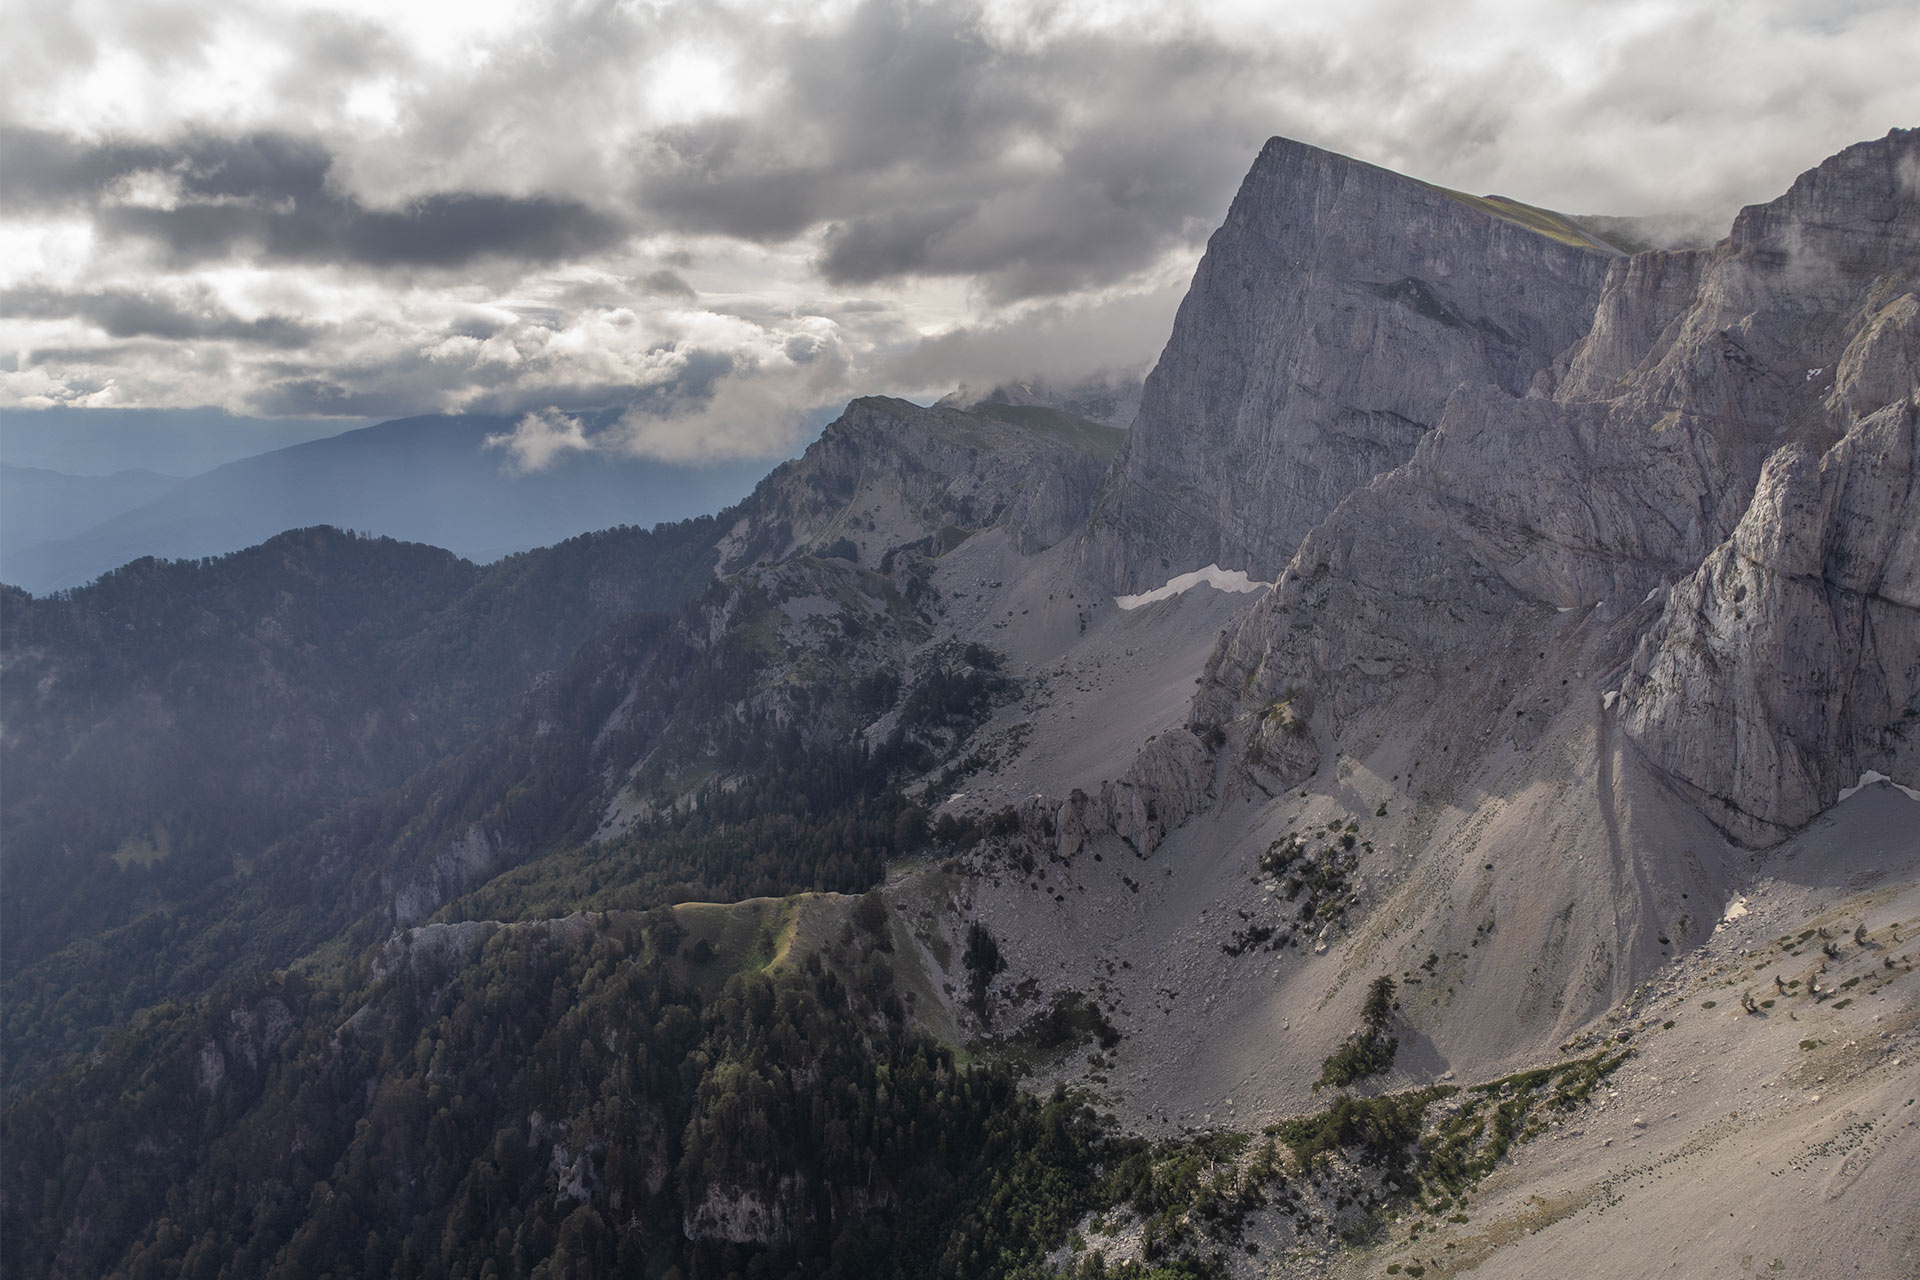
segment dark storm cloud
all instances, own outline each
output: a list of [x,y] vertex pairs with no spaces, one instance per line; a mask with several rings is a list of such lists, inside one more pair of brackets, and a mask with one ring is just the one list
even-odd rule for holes
[[0,172],[0,208],[9,213],[49,211],[91,204],[111,182],[143,168],[156,168],[164,163],[165,153],[158,147],[129,143],[85,143],[51,131],[0,125],[0,156],[4,156],[4,172]]
[[114,339],[144,337],[177,340],[227,340],[278,348],[303,348],[318,336],[320,330],[283,315],[267,315],[248,320],[232,314],[203,290],[189,304],[165,296],[133,289],[113,289],[90,292],[65,292],[36,284],[0,290],[0,313],[26,319],[78,319],[102,329]]
[[[318,142],[269,132],[236,137],[199,135],[165,146],[87,142],[39,131],[10,130],[5,141],[9,163],[4,197],[10,208],[90,207],[98,230],[109,236],[155,242],[177,266],[243,256],[266,262],[355,264],[368,267],[456,267],[487,256],[545,264],[585,256],[617,244],[627,232],[621,221],[575,200],[468,192],[432,193],[392,210],[366,207],[329,182],[334,156]],[[121,198],[122,185],[141,176],[161,185],[166,199],[134,203]],[[15,146],[26,156],[26,164],[15,167]]]
[[836,284],[869,283],[893,276],[926,270],[933,257],[934,245],[968,220],[976,211],[977,205],[951,204],[941,207],[892,209],[850,219],[830,227],[819,266],[826,278]]
[[817,268],[831,284],[858,284],[916,275],[977,277],[1001,300],[1064,292],[1123,280],[1175,245],[1196,240],[1217,218],[1271,122],[1252,98],[1227,91],[1248,76],[1282,74],[1309,50],[1288,54],[1237,49],[1207,36],[1151,42],[1126,33],[1084,33],[1018,48],[987,39],[974,8],[909,6],[874,0],[840,26],[771,35],[764,56],[786,73],[751,113],[662,129],[638,157],[637,201],[670,228],[779,242],[818,226],[826,232]]

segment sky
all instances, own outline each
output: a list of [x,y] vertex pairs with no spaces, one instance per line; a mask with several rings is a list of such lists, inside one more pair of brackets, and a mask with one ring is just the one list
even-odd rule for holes
[[[1498,193],[1569,212],[1693,216],[1720,225],[1844,145],[1920,122],[1920,0],[1671,0],[1664,2],[1189,4],[951,2],[437,3],[384,0],[5,0],[0,62],[0,413],[56,406],[159,410],[209,405],[243,417],[368,419],[453,410],[508,414],[520,423],[502,458],[526,469],[587,449],[677,461],[773,456],[800,443],[825,410],[863,393],[931,396],[959,385],[1140,373],[1158,353],[1195,264],[1262,141],[1277,133],[1474,193]],[[590,434],[569,411],[622,407],[616,424]]]

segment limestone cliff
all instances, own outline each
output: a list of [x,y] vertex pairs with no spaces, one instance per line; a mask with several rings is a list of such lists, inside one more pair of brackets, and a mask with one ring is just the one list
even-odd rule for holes
[[1264,577],[1277,575],[1304,536],[1349,492],[1406,461],[1459,385],[1487,386],[1515,395],[1586,330],[1599,289],[1618,253],[1556,215],[1509,202],[1465,196],[1298,143],[1276,138],[1262,151],[1203,258],[1163,356],[1149,377],[1128,444],[1102,492],[1085,548],[1092,575],[1118,591],[1146,590],[1178,572],[1210,563]]
[[1640,642],[1622,694],[1624,727],[1654,761],[1699,793],[1713,818],[1748,841],[1767,842],[1803,824],[1870,768],[1905,780],[1920,774],[1920,435],[1913,402],[1882,408],[1822,456],[1791,445],[1772,456],[1736,532],[1668,593],[1664,612]]

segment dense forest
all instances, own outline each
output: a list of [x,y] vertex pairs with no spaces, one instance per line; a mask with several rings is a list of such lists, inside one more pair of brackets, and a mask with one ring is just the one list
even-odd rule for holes
[[[750,964],[707,999],[684,977],[683,932],[667,912],[619,913],[576,931],[549,925],[442,927],[443,950],[422,942],[388,971],[348,990],[287,971],[152,1018],[103,1060],[8,1115],[7,1167],[8,1196],[4,1250],[8,1274],[178,1276],[988,1276],[1016,1274],[1091,1200],[1095,1170],[1117,1154],[1089,1110],[1063,1096],[1045,1104],[1022,1093],[1004,1069],[968,1066],[846,985],[819,956],[769,975]],[[681,1227],[756,1214],[745,1243],[690,1237]]]
[[544,676],[563,667],[592,636],[633,611],[676,609],[705,585],[713,559],[714,518],[655,529],[614,528],[480,568],[438,549],[320,528],[291,531],[255,548],[207,561],[137,561],[76,590],[42,598],[0,587],[0,713],[7,798],[0,810],[0,956],[9,975],[73,941],[192,901],[233,871],[236,853],[261,850],[344,802],[391,787],[476,740]]
[[[400,788],[278,842],[200,914],[92,940],[92,972],[110,991],[89,1010],[86,974],[39,965],[9,1011],[9,1045],[42,1062],[79,1048],[74,1019],[96,1029],[143,1009],[87,1059],[17,1100],[6,1113],[5,1256],[9,1273],[131,1276],[1020,1275],[1081,1210],[1116,1141],[1080,1101],[1028,1097],[1005,1067],[962,1064],[908,1020],[893,975],[883,909],[852,911],[837,943],[780,965],[772,927],[730,951],[690,932],[671,904],[864,889],[930,839],[924,811],[899,789],[936,743],[961,736],[1009,687],[983,648],[951,652],[911,685],[871,676],[847,693],[864,714],[897,702],[895,729],[876,749],[855,738],[813,742],[794,725],[752,718],[716,727],[711,690],[744,685],[766,655],[734,643],[695,653],[662,615],[635,615],[590,645],[515,714],[550,731],[497,733]],[[325,874],[329,847],[386,846],[389,872],[407,868],[406,850],[470,822],[530,848],[531,856],[446,903],[434,924],[392,936],[392,915],[361,901],[365,868]],[[594,840],[596,759],[640,760],[655,736],[703,726],[707,781],[679,805],[610,840]],[[590,733],[618,705],[628,742]]]

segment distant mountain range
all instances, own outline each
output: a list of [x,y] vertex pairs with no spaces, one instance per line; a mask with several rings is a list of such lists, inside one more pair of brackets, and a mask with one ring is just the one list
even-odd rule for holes
[[440,546],[481,562],[585,532],[625,524],[647,527],[715,511],[744,496],[775,458],[687,466],[583,454],[563,458],[544,471],[515,475],[500,452],[484,448],[485,437],[512,429],[507,418],[464,414],[400,419],[240,459],[183,480],[143,470],[85,477],[28,467],[4,468],[5,525],[0,525],[0,580],[36,593],[76,586],[140,557],[195,558],[239,550],[291,528],[325,524]]
[[41,409],[9,408],[0,413],[0,461],[9,466],[35,468],[91,478],[133,468],[182,477],[198,475],[225,463],[374,424],[379,419],[354,417],[264,419],[238,415],[210,407],[176,409],[82,408],[60,406]]
[[181,483],[184,477],[143,469],[120,470],[108,475],[75,475],[43,468],[0,464],[0,557],[7,551],[74,537],[101,522],[155,500]]

